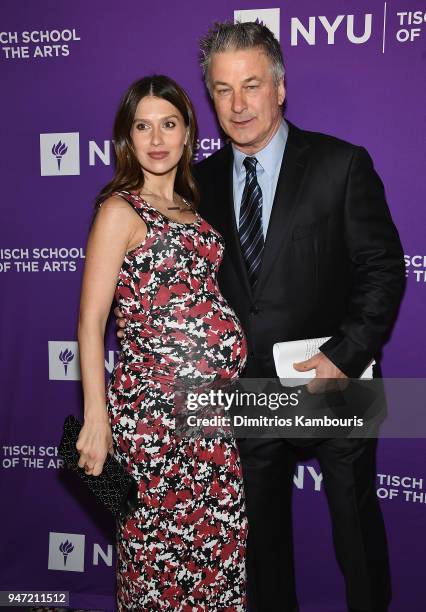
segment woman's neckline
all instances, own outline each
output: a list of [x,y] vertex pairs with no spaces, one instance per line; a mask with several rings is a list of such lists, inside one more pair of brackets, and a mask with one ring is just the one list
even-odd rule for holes
[[[157,208],[151,204],[137,192],[133,191],[128,193],[135,195],[150,208],[156,212],[164,218],[170,223],[174,223],[178,225],[188,226],[197,225],[200,221],[200,217],[197,211],[193,211],[196,216],[195,220],[191,222],[181,222],[171,218],[163,213]],[[182,198],[186,204],[188,202],[182,197]]]

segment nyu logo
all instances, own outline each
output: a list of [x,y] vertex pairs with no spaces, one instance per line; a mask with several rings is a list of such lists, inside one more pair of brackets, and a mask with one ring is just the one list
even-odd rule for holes
[[49,367],[49,380],[81,380],[78,350],[78,343],[75,341],[48,341]]
[[[326,39],[328,45],[334,45],[337,30],[344,30],[348,41],[353,44],[364,44],[371,38],[372,30],[372,14],[366,14],[358,16],[350,15],[337,15],[333,20],[323,16],[311,16],[304,20],[294,17],[290,18],[290,37],[292,46],[297,46],[301,41],[312,46]],[[274,34],[276,38],[280,41],[280,9],[261,9],[257,10],[234,10],[234,22],[246,22],[253,21],[267,26]]]
[[[312,489],[312,484],[315,491],[317,492],[321,491],[323,477],[321,472],[316,470],[314,466],[310,465],[298,465],[296,471],[294,475],[293,480],[294,485],[297,489],[302,490],[306,487],[307,488]],[[304,481],[307,476],[309,484]]]
[[79,132],[75,133],[60,133],[40,134],[40,158],[41,176],[53,176],[76,175],[80,174]]
[[68,538],[65,542],[61,542],[60,546],[59,547],[60,552],[63,554],[64,562],[64,566],[66,566],[66,562],[69,554],[74,550],[74,546],[70,541],[69,543]]
[[278,41],[280,40],[280,8],[272,8],[270,9],[240,10],[234,10],[234,23],[239,22],[255,22],[267,26],[274,34]]
[[59,354],[59,359],[64,365],[65,376],[67,376],[68,365],[74,358],[74,354],[71,350],[67,349],[66,349]]
[[[66,341],[48,341],[49,376],[49,380],[74,381],[81,380],[80,363],[78,345],[77,341],[64,340]],[[117,356],[120,351],[107,350],[104,362],[106,373],[111,374],[115,366]]]
[[52,150],[52,154],[56,157],[58,166],[58,170],[60,173],[60,169],[62,158],[67,152],[68,148],[64,142],[63,144],[60,140],[57,144],[53,145]]
[[48,569],[79,572],[84,572],[84,558],[85,536],[81,534],[71,534],[54,532],[50,532],[49,537],[49,546]]
[[[64,571],[85,572],[85,535],[81,534],[67,533],[49,532],[49,546],[48,569],[55,570]],[[92,565],[98,566],[101,559],[107,567],[112,567],[113,563],[113,546],[109,543],[104,551],[99,544],[93,543]]]
[[346,37],[348,41],[354,44],[362,44],[366,42],[370,39],[372,31],[372,14],[364,14],[364,23],[362,23],[362,17],[357,19],[357,25],[355,28],[355,19],[354,15],[337,15],[334,20],[330,21],[324,16],[314,17],[316,16],[309,17],[308,22],[303,23],[299,18],[291,17],[291,45],[296,47],[299,43],[299,36],[310,45],[315,45],[317,41],[317,34],[319,29],[321,40],[327,40],[327,45],[334,45],[336,31],[341,28],[342,24],[346,21]]

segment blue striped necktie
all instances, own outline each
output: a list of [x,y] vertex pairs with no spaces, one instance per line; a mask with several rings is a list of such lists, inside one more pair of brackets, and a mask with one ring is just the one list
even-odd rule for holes
[[255,157],[246,157],[243,163],[246,169],[246,180],[241,203],[239,225],[239,236],[242,253],[245,260],[250,283],[253,289],[256,283],[261,262],[264,244],[262,221],[262,192],[257,179],[256,170],[256,166],[258,162]]

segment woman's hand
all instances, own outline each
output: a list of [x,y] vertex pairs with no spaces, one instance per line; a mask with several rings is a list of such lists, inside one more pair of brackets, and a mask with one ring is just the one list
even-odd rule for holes
[[85,469],[85,473],[89,475],[98,476],[101,474],[108,452],[113,455],[113,445],[111,428],[106,411],[104,416],[86,418],[77,440],[76,447],[80,455],[78,466]]

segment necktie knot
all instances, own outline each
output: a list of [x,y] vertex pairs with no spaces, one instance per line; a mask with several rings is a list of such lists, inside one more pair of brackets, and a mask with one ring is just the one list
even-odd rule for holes
[[248,173],[249,172],[256,172],[256,166],[258,162],[258,161],[256,157],[245,157],[243,163]]

